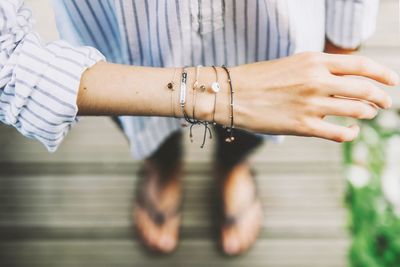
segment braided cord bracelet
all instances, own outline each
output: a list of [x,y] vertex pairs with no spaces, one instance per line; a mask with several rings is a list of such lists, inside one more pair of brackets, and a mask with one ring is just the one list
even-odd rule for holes
[[233,135],[234,125],[234,91],[231,77],[229,69],[224,65],[222,65],[222,67],[225,71],[227,75],[229,87],[230,87],[230,125],[227,129],[228,135],[225,141],[229,143],[233,142],[235,139]]

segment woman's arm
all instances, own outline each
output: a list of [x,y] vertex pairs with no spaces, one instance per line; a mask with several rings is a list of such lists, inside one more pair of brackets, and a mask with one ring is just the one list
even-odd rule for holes
[[[377,108],[388,108],[391,104],[391,98],[372,82],[359,77],[365,77],[387,85],[394,85],[398,83],[398,74],[367,58],[358,56],[333,55],[318,53],[303,53],[297,55],[277,60],[244,65],[231,68],[232,81],[235,91],[234,120],[236,127],[261,133],[312,136],[338,141],[351,141],[358,135],[358,128],[338,126],[324,121],[324,117],[330,115],[368,119],[376,116]],[[101,62],[87,70],[82,77],[78,99],[79,113],[83,115],[124,115],[183,116],[179,103],[179,87],[175,90],[173,96],[166,86],[173,78],[175,70],[166,68],[131,67]],[[206,85],[207,91],[197,94],[195,118],[211,122],[214,108],[214,95],[209,88],[216,78],[212,67],[203,67],[200,73],[200,84]],[[219,68],[219,76],[222,91],[218,93],[215,117],[216,122],[223,125],[229,125],[229,101],[230,95],[226,74]],[[188,69],[188,92],[190,92],[196,75],[194,67]],[[186,112],[191,116],[193,108],[192,93],[187,93]],[[175,84],[179,85],[181,71],[177,71]]]
[[[178,91],[171,96],[166,87],[173,77],[173,69],[122,66],[101,62],[104,58],[97,50],[87,47],[73,47],[62,41],[43,44],[37,34],[32,30],[31,13],[20,0],[1,0],[0,5],[0,121],[13,126],[26,136],[39,140],[52,152],[56,149],[76,119],[78,108],[81,115],[134,115],[183,116],[178,104]],[[362,118],[372,118],[376,113],[375,105],[386,109],[390,104],[390,98],[372,83],[362,80],[342,76],[345,75],[364,76],[389,85],[397,83],[398,75],[366,58],[351,56],[336,56],[314,53],[306,53],[278,60],[238,66],[231,69],[235,93],[234,119],[236,127],[262,133],[313,136],[339,141],[353,140],[357,133],[357,127],[346,128],[326,123],[322,119],[327,115],[332,115]],[[215,122],[229,126],[229,95],[228,84],[225,77],[221,83],[222,91],[218,94],[215,117]],[[208,91],[198,96],[195,118],[212,121],[214,95]],[[201,83],[208,86],[216,79],[212,68],[202,68]],[[193,109],[193,96],[189,93],[186,108],[189,115]],[[189,87],[194,83],[194,68],[189,68]],[[178,75],[174,84],[180,84]],[[219,77],[224,77],[221,69]]]

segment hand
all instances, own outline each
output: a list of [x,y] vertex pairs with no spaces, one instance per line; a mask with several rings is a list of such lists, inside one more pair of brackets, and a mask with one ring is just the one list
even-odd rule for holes
[[[308,52],[277,60],[244,65],[231,68],[231,75],[235,90],[234,121],[236,127],[261,133],[297,135],[318,137],[339,142],[350,141],[357,137],[359,130],[358,126],[343,127],[322,120],[328,115],[357,118],[358,119],[371,119],[376,116],[378,108],[390,108],[391,100],[387,93],[370,81],[360,77],[365,77],[387,85],[396,85],[399,80],[398,75],[389,69],[365,57],[345,55],[333,55],[320,53]],[[217,114],[218,122],[225,125],[229,125],[227,115],[229,111],[221,108]],[[221,99],[219,105],[226,105],[226,99]],[[347,75],[360,76],[351,78]]]

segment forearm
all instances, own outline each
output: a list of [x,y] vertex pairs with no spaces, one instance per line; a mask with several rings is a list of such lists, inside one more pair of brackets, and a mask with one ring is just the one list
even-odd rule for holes
[[[373,118],[376,114],[376,107],[388,108],[391,102],[390,97],[374,84],[363,79],[355,79],[347,76],[366,77],[387,85],[394,85],[398,83],[398,74],[369,59],[358,56],[331,55],[316,53],[304,53],[283,59],[238,66],[230,69],[234,93],[234,106],[230,106],[231,95],[227,72],[218,67],[218,81],[222,90],[216,94],[211,90],[211,84],[217,80],[217,76],[212,67],[202,67],[198,73],[194,67],[187,68],[186,102],[183,108],[187,115],[198,120],[211,121],[227,126],[231,126],[230,115],[234,118],[234,127],[261,133],[276,134],[289,134],[307,136],[315,136],[338,141],[349,141],[354,139],[358,131],[356,127],[344,127],[329,124],[322,119],[329,115],[367,119]],[[85,72],[81,80],[77,104],[80,115],[119,115],[184,117],[180,99],[182,69],[126,66],[100,62]],[[199,83],[198,88],[204,85],[204,90],[193,90],[196,79]],[[167,85],[173,81],[174,91],[170,90]]]
[[[182,68],[164,68],[129,66],[114,64],[104,62],[100,62],[86,71],[82,77],[77,101],[79,110],[79,115],[121,115],[183,117],[183,113],[179,102],[179,98]],[[188,73],[185,111],[191,117],[193,117],[193,108],[195,108],[195,115],[196,119],[212,121],[212,114],[214,111],[214,95],[210,90],[211,84],[217,79],[214,70],[210,67],[201,67],[198,79],[200,85],[204,85],[207,89],[203,92],[196,92],[196,105],[194,105],[193,85],[196,78],[196,69],[193,67],[187,69]],[[219,123],[224,123],[228,118],[228,101],[229,91],[226,76],[221,69],[218,69],[221,88],[217,98],[216,119]],[[174,86],[173,91],[168,89],[167,85],[173,81]]]

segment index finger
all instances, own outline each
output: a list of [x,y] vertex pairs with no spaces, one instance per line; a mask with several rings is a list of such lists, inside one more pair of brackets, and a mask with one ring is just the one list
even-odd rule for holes
[[342,55],[324,54],[327,66],[331,73],[337,75],[350,75],[361,76],[366,77],[387,85],[393,86],[399,84],[399,77],[397,73],[384,65],[380,64],[373,60],[363,56],[353,55]]

